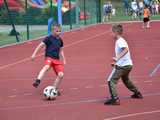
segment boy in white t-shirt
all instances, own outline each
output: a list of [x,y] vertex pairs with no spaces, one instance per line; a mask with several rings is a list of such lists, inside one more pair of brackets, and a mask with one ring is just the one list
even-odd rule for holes
[[114,38],[116,42],[115,43],[115,57],[111,58],[113,59],[113,62],[111,64],[113,68],[113,69],[108,79],[108,85],[111,96],[111,98],[105,101],[107,102],[103,103],[106,105],[120,105],[120,101],[118,97],[118,95],[116,89],[116,84],[117,84],[119,79],[120,79],[121,77],[122,81],[127,88],[135,94],[131,95],[131,98],[138,98],[142,99],[143,97],[142,95],[136,87],[129,78],[129,74],[132,69],[133,64],[132,61],[130,54],[129,48],[127,43],[123,37],[121,36],[123,32],[123,28],[122,25],[118,24],[119,25],[113,25],[112,29],[113,35]]

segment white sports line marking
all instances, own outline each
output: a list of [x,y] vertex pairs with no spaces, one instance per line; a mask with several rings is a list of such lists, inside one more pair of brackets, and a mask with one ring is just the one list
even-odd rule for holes
[[80,88],[70,88],[70,90],[78,90]]
[[136,113],[130,114],[122,115],[115,117],[104,119],[105,120],[115,120],[119,119],[132,117],[137,116],[148,114],[159,113],[160,113],[160,110],[156,110],[154,111],[150,111],[146,112]]
[[[92,39],[100,36],[110,32],[111,31],[108,31],[101,33],[91,37],[85,38],[87,39],[82,39],[78,41],[72,43],[65,46],[64,48],[67,48],[78,44]],[[31,60],[31,58],[25,58],[23,59],[18,61],[10,64],[0,66],[0,70],[13,66],[27,61]],[[43,53],[38,55],[35,57],[39,57],[43,55]]]
[[34,94],[31,93],[25,93],[24,96],[30,96]]
[[7,96],[10,98],[14,98],[18,96],[16,95]]
[[[82,87],[85,89],[93,89],[97,87],[102,88],[109,86],[106,84],[99,84],[98,86],[90,85]],[[79,90],[82,88],[75,87],[71,88],[68,89],[72,91]],[[21,94],[24,96],[31,96],[34,94],[29,92],[27,93]],[[144,81],[144,83],[150,83],[147,85],[154,85],[152,83],[154,82],[152,81]],[[11,95],[7,97],[11,98],[14,98],[20,96],[18,95]],[[12,89],[12,91],[17,92],[15,91],[19,91],[16,89]],[[120,85],[124,84],[120,81],[119,84]],[[136,81],[134,81],[134,83],[139,83]],[[63,91],[63,89],[60,90]],[[15,92],[15,94],[16,94],[16,93]]]
[[[82,98],[83,100],[72,101],[68,102],[61,102],[57,103],[59,102],[55,103],[53,100],[52,104],[40,104],[29,106],[19,106],[11,107],[13,106],[3,107],[5,108],[1,107],[0,106],[0,110],[11,110],[26,109],[41,108],[46,107],[58,106],[65,105],[72,105],[76,104],[89,103],[93,103],[97,102],[95,103],[99,102],[97,103],[102,102],[102,103],[107,99],[105,98],[90,98],[92,99],[86,98]],[[156,96],[160,96],[160,93],[150,93],[142,95],[145,97]],[[122,97],[121,99],[130,99],[130,97],[124,96],[126,97]],[[109,118],[111,119],[104,119],[107,120],[115,120],[113,119]]]
[[94,86],[90,85],[85,87],[87,89],[94,88]]
[[146,81],[148,80],[144,81],[144,83],[152,83],[152,81]]
[[25,58],[23,59],[18,61],[10,64],[0,66],[0,70],[13,66],[27,61],[32,60],[29,58]]
[[153,77],[159,69],[160,68],[160,64],[158,64],[153,70],[150,74],[150,75],[148,76]]
[[[95,35],[91,37],[89,37],[85,39],[80,40],[67,45],[66,44],[64,48],[67,48],[80,43],[87,41],[100,36],[111,32],[111,28],[110,30],[103,32],[99,34]],[[30,58],[25,58],[23,59],[18,61],[10,64],[0,66],[0,70],[7,68],[11,66],[12,66],[28,61],[32,59]],[[86,28],[98,25],[99,24],[94,24],[92,25],[91,25],[87,27],[84,28]],[[42,52],[40,55],[39,53],[36,57],[36,58],[42,56],[43,54]],[[33,39],[25,42],[24,43],[30,42],[35,40],[37,39]],[[123,22],[118,22],[121,23],[130,23],[130,20],[129,22],[127,21]],[[44,37],[40,37],[38,39],[42,38]],[[80,28],[76,30],[82,29]],[[73,31],[69,31],[67,32],[71,32]],[[131,24],[133,22],[132,20]],[[108,23],[111,24],[113,23]],[[127,26],[129,26],[128,24]],[[17,45],[16,43],[15,45]]]

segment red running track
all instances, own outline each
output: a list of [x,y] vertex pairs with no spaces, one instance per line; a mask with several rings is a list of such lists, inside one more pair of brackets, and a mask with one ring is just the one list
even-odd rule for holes
[[43,88],[52,83],[55,77],[51,70],[44,78],[44,80],[38,89],[33,88],[32,85],[33,80],[43,65],[43,55],[42,51],[35,61],[31,61],[30,57],[35,47],[40,41],[34,41],[18,45],[2,48],[0,48],[0,53],[1,57],[0,64],[0,120],[129,120],[158,120],[160,117],[160,79],[160,72],[159,68],[160,64],[160,57],[159,53],[160,45],[160,30],[159,32],[160,22],[153,22],[150,29],[145,30],[141,28],[141,23],[124,23],[124,36],[128,41],[131,51],[134,64],[134,68],[131,74],[131,78],[142,92],[144,96],[144,100],[135,100],[130,98],[131,94],[120,81],[117,87],[121,102],[121,106],[104,106],[103,104],[105,100],[109,95],[107,86],[106,85],[106,77],[111,73],[110,60],[114,52],[114,42],[111,35],[110,28],[111,30],[111,25],[104,24],[96,25],[70,32],[63,33],[63,37],[65,45],[65,55],[67,59],[67,64],[65,67],[65,76],[60,87],[60,91],[63,94],[54,101],[45,101],[42,94]]

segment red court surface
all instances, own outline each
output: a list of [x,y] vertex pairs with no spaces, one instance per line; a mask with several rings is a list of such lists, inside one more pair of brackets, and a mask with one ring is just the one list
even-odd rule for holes
[[106,106],[103,104],[107,97],[109,97],[108,87],[106,83],[106,79],[110,73],[112,69],[110,66],[110,61],[114,53],[114,42],[110,30],[112,25],[103,24],[95,25],[70,32],[66,32],[62,36],[64,40],[65,46],[64,50],[67,61],[65,68],[65,76],[60,87],[61,95],[54,101],[47,101],[43,99],[42,90],[48,85],[52,85],[55,75],[51,70],[44,78],[41,85],[36,89],[32,87],[32,83],[43,65],[44,58],[42,51],[34,62],[29,59],[35,47],[41,41],[33,41],[8,47],[0,48],[0,53],[1,57],[0,62],[0,120],[159,120],[160,118],[160,54],[159,56],[160,48],[160,22],[153,22],[150,29],[141,29],[141,23],[124,23],[124,35],[128,42],[134,63],[134,67],[131,73],[131,77],[133,81],[143,94],[144,98],[145,99],[139,100],[129,98],[132,93],[125,88],[120,80],[117,86],[118,91],[121,101],[121,105],[117,106]]

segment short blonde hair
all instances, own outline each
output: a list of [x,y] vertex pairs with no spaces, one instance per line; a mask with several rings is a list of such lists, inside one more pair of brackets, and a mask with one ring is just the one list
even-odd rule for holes
[[115,33],[117,33],[121,35],[123,32],[123,26],[120,24],[114,24],[112,27],[112,31]]
[[54,23],[52,26],[52,28],[57,27],[61,29],[61,25],[57,23]]

